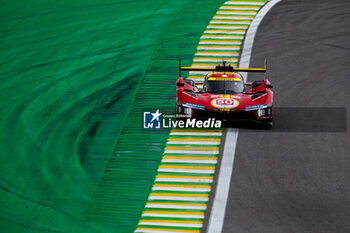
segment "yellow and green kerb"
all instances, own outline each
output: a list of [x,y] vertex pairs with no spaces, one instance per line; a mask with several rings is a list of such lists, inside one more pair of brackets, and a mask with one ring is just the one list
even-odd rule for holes
[[[156,177],[140,220],[134,232],[151,233],[173,232],[182,233],[199,233],[202,228],[208,201],[219,153],[222,131],[213,129],[206,130],[198,129],[172,129],[170,133]],[[228,1],[223,4],[213,17],[200,39],[197,49],[193,59],[192,67],[214,67],[224,61],[233,66],[237,66],[242,43],[249,26],[260,9],[267,1],[254,1],[246,0],[244,1]],[[190,71],[188,78],[193,79],[201,89],[206,72],[196,71]]]

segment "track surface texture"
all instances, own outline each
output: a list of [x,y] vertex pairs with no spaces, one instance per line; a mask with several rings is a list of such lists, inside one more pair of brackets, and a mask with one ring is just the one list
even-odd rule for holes
[[[350,187],[349,127],[345,127],[342,132],[316,132],[311,129],[303,130],[298,129],[285,132],[278,128],[278,123],[272,131],[258,130],[240,130],[239,134],[223,232],[266,233],[289,233],[293,232],[308,233],[350,232]],[[350,2],[344,0],[328,1],[321,0],[313,1],[301,1],[283,0],[271,10],[260,25],[254,44],[251,66],[261,65],[264,57],[268,57],[268,76],[274,86],[275,100],[275,107],[349,107],[350,89],[348,75],[350,20]],[[276,117],[276,121],[288,123],[294,119]],[[253,80],[259,78],[250,75],[247,80]]]

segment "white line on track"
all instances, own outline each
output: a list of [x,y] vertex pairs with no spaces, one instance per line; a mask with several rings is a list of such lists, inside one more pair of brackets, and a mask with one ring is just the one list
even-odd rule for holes
[[[223,225],[225,213],[231,178],[234,160],[236,146],[238,134],[238,129],[229,128],[227,131],[225,140],[223,153],[218,180],[218,184],[216,190],[211,213],[209,221],[208,233],[221,233]],[[276,4],[281,0],[271,0],[261,9],[253,21],[248,30],[243,47],[241,59],[238,67],[249,67],[252,48],[254,39],[259,25],[262,20],[269,10]],[[247,80],[247,74],[243,77]]]
[[[239,67],[249,67],[252,49],[254,41],[254,38],[260,23],[268,11],[276,4],[282,0],[271,0],[262,8],[256,16],[249,28],[248,28],[245,40],[242,48],[242,52],[240,60]],[[245,82],[247,79],[247,73],[245,72],[240,73],[243,75]]]

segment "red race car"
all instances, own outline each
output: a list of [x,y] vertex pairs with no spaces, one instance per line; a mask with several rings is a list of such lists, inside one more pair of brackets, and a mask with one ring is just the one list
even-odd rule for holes
[[[266,72],[266,68],[235,68],[231,66],[226,66],[226,61],[222,64],[212,68],[181,67],[181,62],[179,69],[180,76],[176,82],[176,113],[178,118],[187,117],[224,119],[225,120],[252,120],[272,126],[273,114],[273,92],[271,91],[272,85],[267,79],[251,82],[245,82],[242,76],[239,72]],[[200,91],[193,80],[189,79],[184,80],[181,76],[181,71],[208,71],[203,82],[203,87]]]

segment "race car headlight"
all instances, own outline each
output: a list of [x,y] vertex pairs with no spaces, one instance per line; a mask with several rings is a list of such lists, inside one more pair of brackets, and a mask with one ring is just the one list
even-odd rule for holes
[[271,108],[265,108],[257,110],[257,114],[259,117],[262,116],[266,116],[271,114]]

